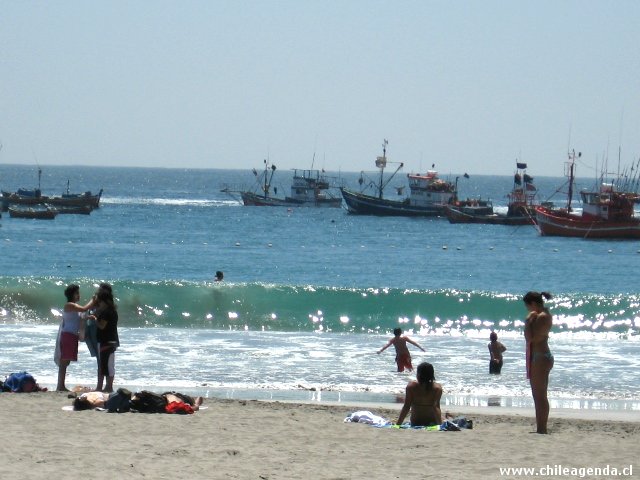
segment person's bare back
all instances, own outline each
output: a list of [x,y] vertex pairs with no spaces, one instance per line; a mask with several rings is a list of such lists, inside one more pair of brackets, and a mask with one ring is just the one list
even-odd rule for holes
[[410,353],[406,343],[410,343],[424,352],[426,350],[416,342],[408,337],[402,335],[402,331],[399,327],[393,330],[394,336],[388,341],[386,345],[377,352],[379,354],[392,345],[394,346],[396,354],[397,371],[402,372],[406,369],[410,371],[413,370]]

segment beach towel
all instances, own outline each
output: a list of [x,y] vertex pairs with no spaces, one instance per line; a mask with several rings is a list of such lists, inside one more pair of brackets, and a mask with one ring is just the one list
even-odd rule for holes
[[93,319],[88,319],[86,323],[85,330],[85,342],[92,357],[96,357],[98,353],[97,329],[97,325]]
[[390,421],[382,417],[376,415],[369,411],[357,411],[348,415],[344,420],[344,422],[359,423],[364,423],[369,425],[384,426],[391,423]]
[[469,420],[464,417],[446,418],[442,424],[429,426],[412,426],[408,421],[401,425],[397,425],[390,421],[382,417],[376,415],[369,411],[359,411],[349,414],[344,420],[344,422],[357,423],[362,423],[373,426],[377,428],[384,428],[407,429],[433,431],[460,431],[463,429],[473,429],[473,421]]

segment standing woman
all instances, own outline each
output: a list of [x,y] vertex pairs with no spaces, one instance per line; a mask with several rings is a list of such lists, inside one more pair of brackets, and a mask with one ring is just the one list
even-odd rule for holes
[[550,299],[551,295],[546,292],[528,292],[523,299],[525,306],[529,312],[526,318],[524,333],[526,344],[526,361],[527,377],[530,381],[531,388],[535,406],[537,433],[546,435],[549,412],[549,405],[547,394],[549,374],[554,364],[554,358],[550,351],[548,344],[548,339],[552,324],[552,318],[550,312],[544,305],[544,299]]
[[[112,392],[115,373],[115,352],[119,345],[119,340],[117,328],[118,318],[117,310],[110,285],[101,285],[96,294],[97,309],[95,313],[95,321],[98,329],[97,333],[98,347],[98,374],[97,391]],[[106,376],[106,383],[103,382]]]
[[88,311],[93,305],[93,300],[83,306],[78,304],[80,297],[80,287],[75,284],[71,284],[65,288],[64,294],[67,300],[63,308],[62,321],[60,328],[60,335],[58,341],[59,352],[56,350],[56,357],[58,360],[58,377],[56,391],[67,391],[65,384],[67,368],[71,361],[77,361],[78,349],[78,341],[84,337],[84,319],[81,314]]

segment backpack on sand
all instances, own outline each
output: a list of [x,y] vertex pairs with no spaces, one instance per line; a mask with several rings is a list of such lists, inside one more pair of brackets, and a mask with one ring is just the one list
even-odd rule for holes
[[131,404],[131,410],[141,413],[165,413],[167,402],[166,398],[159,394],[144,390],[132,395],[130,406]]
[[109,395],[109,397],[105,404],[105,407],[109,413],[120,413],[129,412],[131,407],[131,392],[124,388],[119,388],[117,391]]

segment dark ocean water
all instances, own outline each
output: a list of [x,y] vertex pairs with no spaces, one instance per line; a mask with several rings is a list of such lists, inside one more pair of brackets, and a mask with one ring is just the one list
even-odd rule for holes
[[[350,215],[344,209],[278,208],[244,207],[220,189],[225,185],[252,187],[253,175],[246,171],[72,167],[43,167],[42,193],[60,194],[70,179],[72,192],[105,188],[101,208],[88,216],[59,215],[54,221],[18,220],[4,214],[0,222],[0,325],[5,345],[0,356],[4,373],[29,367],[43,383],[54,383],[53,342],[66,283],[78,282],[86,299],[101,280],[113,283],[119,306],[122,346],[118,354],[118,378],[122,384],[178,386],[236,395],[237,391],[261,389],[277,395],[355,395],[396,395],[409,377],[393,373],[393,355],[373,356],[395,326],[401,326],[428,349],[426,356],[415,354],[415,361],[430,360],[449,394],[485,399],[495,396],[525,401],[529,392],[523,373],[521,296],[528,290],[548,290],[556,296],[549,304],[555,316],[551,342],[556,358],[550,389],[560,399],[625,400],[625,408],[638,408],[640,334],[639,243],[635,241],[590,241],[539,236],[533,226],[451,225],[444,219],[379,218]],[[504,209],[513,177],[476,176],[466,179],[458,175],[461,196],[491,198],[498,209]],[[486,376],[486,339],[490,330],[497,330],[509,348],[501,379]],[[37,168],[1,165],[0,188],[10,191],[37,186]],[[534,176],[542,200],[565,201],[561,194],[553,195],[565,179],[537,176],[533,166],[528,172]],[[93,361],[84,350],[78,363],[70,368],[70,382],[89,384],[93,381]],[[332,173],[356,190],[358,173]],[[278,172],[279,192],[286,192],[292,172]],[[214,271],[225,271],[225,283],[213,284]],[[389,188],[405,183],[405,177],[396,178]],[[582,179],[581,186],[591,186],[592,180]]]

